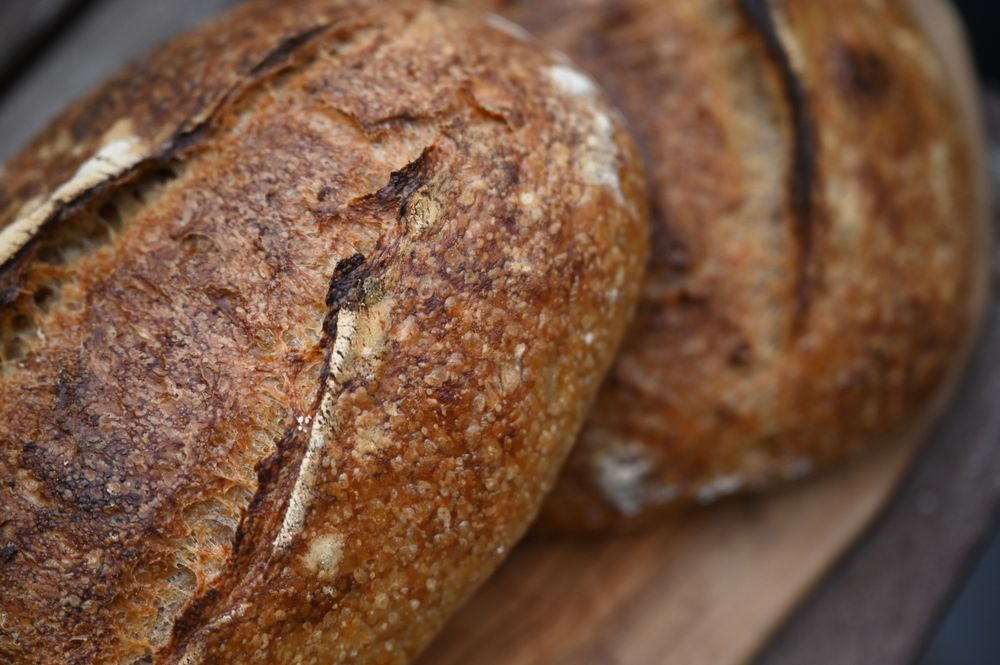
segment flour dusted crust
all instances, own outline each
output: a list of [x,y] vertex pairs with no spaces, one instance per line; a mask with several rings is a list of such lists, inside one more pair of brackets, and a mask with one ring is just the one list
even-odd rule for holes
[[479,18],[424,2],[301,1],[253,2],[138,62],[69,110],[6,167],[0,181],[0,660],[6,663],[403,663],[411,659],[523,534],[554,478],[624,330],[645,260],[644,177],[622,123],[582,73]]
[[954,82],[969,78],[968,63],[944,63],[928,35],[955,23],[942,2],[871,0],[797,2],[786,0],[470,0],[457,3],[492,10],[535,35],[543,45],[567,53],[602,84],[629,119],[648,162],[654,211],[651,262],[635,322],[544,515],[549,524],[568,529],[594,529],[627,524],[665,511],[795,479],[893,438],[940,402],[950,377],[962,363],[983,310],[989,247],[978,156],[979,129],[961,108]]

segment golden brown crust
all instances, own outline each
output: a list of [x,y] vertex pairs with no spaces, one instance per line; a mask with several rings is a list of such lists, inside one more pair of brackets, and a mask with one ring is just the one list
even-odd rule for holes
[[904,2],[776,2],[765,0],[471,0],[466,3],[494,9],[534,33],[544,45],[566,51],[601,82],[628,117],[649,163],[654,210],[653,254],[638,316],[544,516],[562,529],[597,528],[638,520],[679,505],[712,500],[742,489],[763,487],[811,472],[892,437],[932,404],[946,375],[961,363],[980,314],[987,263],[981,256],[982,217],[976,192],[975,131],[961,118],[947,71]]
[[6,662],[301,662],[400,663],[409,660],[523,534],[557,471],[624,328],[645,256],[643,178],[626,131],[583,74],[466,15],[421,2],[302,1],[253,3],[141,60],[61,117],[5,170],[0,246],[14,247],[3,266],[0,319],[0,658]]

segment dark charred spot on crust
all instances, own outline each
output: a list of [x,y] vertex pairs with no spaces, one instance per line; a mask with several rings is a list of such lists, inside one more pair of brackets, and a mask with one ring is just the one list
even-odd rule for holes
[[[331,278],[326,300],[328,311],[323,327],[323,337],[322,344],[324,348],[330,345],[336,336],[337,330],[337,316],[341,309],[359,305],[364,300],[363,284],[367,271],[362,269],[366,261],[362,254],[357,253],[350,257],[339,261]],[[328,363],[323,372],[324,382],[328,369]]]
[[798,256],[796,274],[796,308],[793,327],[796,332],[800,331],[808,314],[811,295],[811,279],[816,211],[812,201],[818,175],[819,146],[817,141],[815,122],[810,110],[808,94],[804,83],[794,68],[788,52],[781,40],[773,14],[770,0],[740,0],[743,10],[761,37],[778,70],[793,122],[793,140],[789,194],[794,224],[794,237],[798,247]]
[[426,147],[416,159],[401,169],[392,173],[388,183],[374,195],[376,200],[384,206],[398,205],[399,214],[400,218],[406,214],[406,205],[415,192],[427,182],[430,171],[430,166],[432,147]]
[[832,64],[835,82],[847,99],[862,105],[876,104],[884,98],[891,88],[892,80],[887,66],[877,53],[868,48],[839,42],[832,48]]
[[341,310],[357,307],[364,301],[363,283],[367,272],[364,263],[366,259],[358,252],[350,258],[339,261],[331,281],[326,300],[328,310],[322,326],[322,334],[321,347],[326,350],[326,356],[322,368],[316,400],[317,406],[329,377],[331,361],[332,347],[338,331],[338,315]]
[[326,29],[327,25],[320,25],[301,33],[288,37],[281,41],[279,45],[256,64],[250,71],[251,76],[259,76],[265,74],[286,64],[301,48]]
[[337,307],[346,300],[349,293],[358,287],[361,278],[357,271],[365,261],[364,256],[358,252],[350,257],[339,261],[334,271],[326,299],[326,305],[332,308]]
[[[345,205],[332,204],[313,206],[313,212],[320,223],[329,223],[360,214],[377,217],[387,214],[396,214],[400,220],[406,215],[408,203],[412,196],[429,181],[434,147],[430,146],[423,150],[417,158],[399,170],[391,173],[387,184],[375,192],[356,197]],[[326,202],[334,191],[333,187],[324,186],[317,195],[317,201],[322,204]]]
[[0,548],[0,564],[7,564],[11,563],[17,554],[18,548],[11,543]]
[[743,339],[733,347],[727,356],[727,360],[730,366],[736,368],[743,368],[749,366],[753,359],[753,351],[749,342]]
[[190,125],[182,125],[173,135],[168,143],[170,147],[163,153],[174,155],[187,152],[198,145],[214,122],[215,118],[210,116],[209,118],[199,123]]

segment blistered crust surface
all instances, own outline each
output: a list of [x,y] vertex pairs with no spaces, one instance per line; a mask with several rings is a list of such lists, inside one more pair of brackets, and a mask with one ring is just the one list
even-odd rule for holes
[[570,529],[620,525],[681,504],[709,502],[741,490],[797,478],[893,437],[931,405],[946,375],[961,361],[977,319],[987,261],[977,244],[982,224],[971,140],[943,64],[903,2],[780,2],[764,0],[708,0],[665,2],[646,0],[471,1],[464,3],[492,9],[575,59],[607,89],[635,129],[649,166],[654,210],[653,250],[638,316],[545,514],[549,522]]
[[421,3],[301,2],[253,3],[138,63],[66,113],[4,172],[1,237],[18,246],[3,259],[0,318],[0,660],[7,662],[402,663],[411,658],[523,534],[552,482],[625,328],[645,258],[644,180],[626,131],[586,75],[477,18]]

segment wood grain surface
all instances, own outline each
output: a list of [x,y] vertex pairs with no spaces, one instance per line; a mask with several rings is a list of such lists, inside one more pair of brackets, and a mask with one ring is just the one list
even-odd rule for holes
[[[964,577],[981,540],[990,533],[1000,506],[1000,411],[995,405],[1000,389],[1000,307],[994,299],[985,333],[951,410],[934,429],[898,494],[888,503],[918,443],[912,438],[847,469],[769,497],[733,502],[640,535],[606,541],[529,541],[515,551],[506,567],[464,610],[420,663],[565,663],[633,665],[667,663],[724,665],[749,660],[820,578],[827,577],[758,659],[758,665],[909,664]],[[0,100],[0,160],[14,151],[63,106],[132,57],[237,2],[233,0],[94,0]],[[876,523],[838,564],[834,564],[876,515]],[[1000,102],[990,104],[994,127],[1000,127]]]

